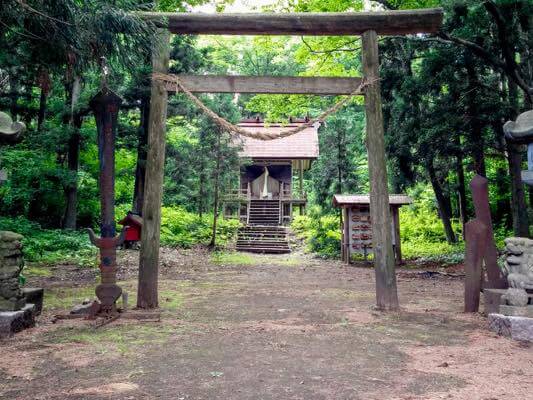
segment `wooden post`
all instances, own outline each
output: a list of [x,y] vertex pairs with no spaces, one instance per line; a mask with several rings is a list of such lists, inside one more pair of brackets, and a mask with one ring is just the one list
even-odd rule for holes
[[464,292],[465,305],[464,312],[479,312],[480,293],[482,285],[482,265],[489,239],[488,231],[488,227],[479,220],[475,219],[465,224],[466,251],[465,256],[465,294]]
[[303,199],[303,160],[299,160],[299,191],[300,199]]
[[[165,138],[168,95],[164,83],[157,80],[152,80],[149,120],[145,192],[143,204],[143,227],[141,237],[141,247],[139,261],[139,274],[137,308],[158,308],[158,277],[161,213],[161,204],[163,185],[165,154]],[[167,73],[169,62],[169,31],[160,29],[155,35],[152,53],[152,62],[153,72]]]
[[487,242],[483,255],[485,263],[488,279],[487,288],[507,288],[508,286],[506,277],[502,273],[497,263],[498,253],[494,239],[489,199],[488,179],[480,175],[475,175],[470,184],[476,219],[486,226]]
[[366,134],[370,183],[370,209],[372,225],[375,275],[376,275],[376,296],[377,308],[381,310],[399,310],[399,304],[397,292],[395,270],[395,263],[393,249],[386,160],[385,155],[384,130],[379,79],[379,63],[377,35],[375,31],[365,31],[362,36],[362,67],[364,76],[368,79],[370,84],[365,92]]
[[400,265],[403,263],[402,258],[401,248],[400,233],[399,206],[394,206],[390,209],[392,209],[393,226],[394,232],[394,241],[395,245],[394,248],[396,260],[396,264]]

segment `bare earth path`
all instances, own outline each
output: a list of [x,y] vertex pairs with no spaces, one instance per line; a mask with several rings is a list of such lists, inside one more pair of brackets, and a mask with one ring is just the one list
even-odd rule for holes
[[[355,268],[298,255],[273,257],[241,255],[215,259],[200,250],[180,251],[166,250],[163,257],[161,281],[161,303],[163,318],[160,323],[119,321],[99,329],[84,321],[50,322],[53,314],[69,309],[72,303],[90,295],[95,271],[83,271],[60,265],[53,272],[55,277],[31,279],[48,287],[44,316],[40,317],[39,326],[0,343],[0,399],[373,399],[417,399],[520,400],[533,399],[533,349],[530,345],[496,337],[485,329],[486,320],[479,315],[469,316],[462,314],[462,280],[448,276],[432,277],[409,271],[398,271],[402,311],[397,314],[381,314],[373,311],[374,297],[373,271],[366,268]],[[131,299],[135,294],[135,251],[122,254],[122,279]]]

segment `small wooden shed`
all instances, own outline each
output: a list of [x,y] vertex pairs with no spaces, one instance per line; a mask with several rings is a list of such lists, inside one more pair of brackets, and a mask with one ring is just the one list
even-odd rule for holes
[[[368,255],[372,253],[373,246],[372,235],[372,223],[370,215],[370,196],[366,194],[364,195],[334,195],[333,200],[333,205],[338,208],[342,208],[342,245],[341,249],[342,259],[345,263],[350,263],[354,254],[362,255],[366,259]],[[389,195],[389,201],[392,219],[392,235],[395,258],[397,264],[401,264],[402,260],[400,234],[399,209],[402,205],[412,204],[412,200],[409,196],[403,195]]]

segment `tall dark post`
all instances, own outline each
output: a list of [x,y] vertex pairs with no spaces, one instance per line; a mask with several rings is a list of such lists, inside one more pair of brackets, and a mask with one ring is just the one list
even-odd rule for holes
[[116,247],[122,243],[125,229],[120,237],[116,237],[115,212],[115,143],[118,112],[122,101],[120,97],[105,86],[90,102],[90,106],[94,113],[96,121],[98,136],[99,174],[99,183],[101,210],[101,237],[97,238],[91,229],[89,232],[92,243],[100,249],[100,260],[101,282],[96,288],[95,292],[100,302],[99,308],[94,310],[94,315],[111,316],[116,315],[117,311],[115,303],[122,293],[122,289],[116,284]]

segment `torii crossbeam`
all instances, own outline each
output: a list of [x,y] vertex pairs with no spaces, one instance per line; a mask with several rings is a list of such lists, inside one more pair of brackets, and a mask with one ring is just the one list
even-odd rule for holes
[[[354,13],[222,14],[165,13],[140,13],[142,17],[155,23],[160,29],[154,41],[152,58],[153,72],[164,74],[168,73],[169,55],[169,34],[264,35],[362,35],[362,72],[370,84],[365,88],[366,138],[370,183],[370,201],[376,282],[376,308],[383,310],[397,310],[399,306],[396,283],[390,211],[382,109],[379,78],[378,35],[398,35],[434,33],[440,29],[443,19],[443,9],[436,9]],[[172,86],[156,79],[152,79],[145,194],[143,208],[144,223],[142,232],[139,271],[138,306],[142,308],[157,307],[157,291],[163,175],[165,151],[165,125],[167,109],[168,91],[173,91]],[[347,94],[360,82],[359,78],[299,77],[243,77],[188,76],[180,78],[191,92],[233,92],[252,93],[254,84],[256,93],[313,94],[323,95],[338,94]]]

